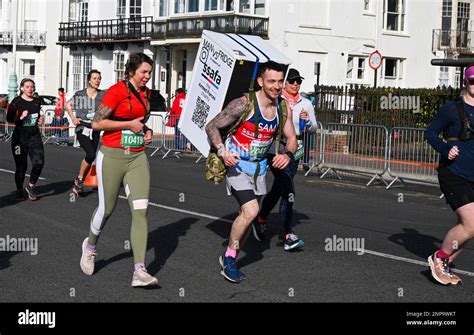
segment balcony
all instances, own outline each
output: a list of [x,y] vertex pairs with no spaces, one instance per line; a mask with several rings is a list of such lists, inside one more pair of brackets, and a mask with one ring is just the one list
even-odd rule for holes
[[153,17],[142,17],[138,19],[116,19],[78,22],[66,22],[60,23],[58,44],[63,45],[76,46],[82,44],[108,44],[172,39],[187,38],[200,38],[203,30],[205,29],[223,33],[233,33],[257,35],[268,39],[268,18],[263,18],[245,15],[241,15],[232,13],[219,15],[171,18],[164,20],[153,21]]
[[225,14],[221,15],[179,18],[172,18],[162,21],[156,21],[154,24],[154,30],[153,37],[158,40],[162,39],[179,38],[200,38],[203,30],[211,30],[215,32],[224,33],[250,34],[260,36],[264,38],[268,38],[268,18],[264,18],[245,15],[233,14]]
[[[17,46],[26,46],[39,48],[46,47],[46,32],[30,31],[22,31],[17,33]],[[4,31],[0,33],[0,45],[9,47],[13,46],[13,31]]]
[[432,37],[432,52],[434,53],[437,51],[445,51],[451,54],[470,54],[474,53],[474,48],[472,44],[474,31],[448,30],[434,29]]
[[87,21],[60,23],[59,34],[59,44],[63,45],[114,42],[130,42],[151,39],[153,28],[153,19],[150,15],[149,17],[141,17],[137,19],[132,19],[128,18],[118,19]]

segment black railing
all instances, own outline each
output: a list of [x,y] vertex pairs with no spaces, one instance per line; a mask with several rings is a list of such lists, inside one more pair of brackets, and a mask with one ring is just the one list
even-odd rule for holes
[[59,36],[59,43],[64,44],[123,41],[146,40],[156,39],[200,37],[203,30],[205,29],[223,33],[233,33],[257,35],[266,38],[268,37],[268,18],[255,17],[246,15],[232,14],[224,14],[220,15],[178,18],[170,18],[166,20],[153,22],[153,17],[142,17],[138,19],[118,19],[91,21],[60,23]]
[[181,18],[171,18],[165,21],[156,21],[154,25],[154,32],[153,37],[157,39],[187,37],[200,37],[204,29],[222,33],[233,33],[257,35],[266,38],[268,37],[268,18],[264,18],[235,14],[226,14],[221,15]]
[[[17,45],[22,46],[42,47],[46,47],[46,32],[30,31],[21,31],[17,33]],[[0,45],[7,46],[13,45],[13,31],[5,31],[0,33]]]
[[149,15],[148,17],[130,18],[103,20],[74,22],[60,23],[59,34],[59,42],[62,44],[67,44],[67,42],[95,42],[118,41],[123,41],[149,39],[151,38],[153,29],[153,18]]

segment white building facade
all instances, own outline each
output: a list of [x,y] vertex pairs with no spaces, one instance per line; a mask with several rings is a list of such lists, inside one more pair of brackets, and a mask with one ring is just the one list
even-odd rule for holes
[[[67,1],[59,0],[37,1],[33,0],[0,0],[0,93],[7,93],[11,72],[15,69],[19,82],[24,78],[30,78],[36,81],[37,91],[41,94],[47,94],[56,95],[61,82],[61,60],[65,58],[57,44],[58,38],[58,23],[65,19],[62,12]],[[17,15],[17,44],[15,62],[13,58],[13,36],[15,20],[15,11]]]
[[[103,73],[102,88],[107,87],[122,79],[124,67],[130,53],[143,52],[152,57],[155,63],[154,75],[149,87],[160,90],[164,96],[170,96],[180,86],[188,89],[202,30],[207,29],[217,31],[259,35],[287,55],[305,79],[301,91],[313,91],[316,83],[323,85],[374,84],[375,71],[369,67],[368,56],[377,49],[383,57],[382,65],[377,72],[377,85],[403,87],[435,87],[439,85],[458,85],[460,69],[431,66],[430,61],[434,58],[467,57],[473,54],[472,39],[472,0],[222,0],[27,0],[6,0],[0,0],[1,30],[6,37],[11,29],[11,5],[19,2],[19,31],[31,31],[46,32],[46,42],[39,46],[19,45],[17,53],[17,72],[19,77],[34,76],[40,93],[55,94],[57,87],[64,86],[69,93],[85,87],[87,71],[97,69]],[[4,38],[0,48],[0,93],[7,91],[11,50],[11,45]]]

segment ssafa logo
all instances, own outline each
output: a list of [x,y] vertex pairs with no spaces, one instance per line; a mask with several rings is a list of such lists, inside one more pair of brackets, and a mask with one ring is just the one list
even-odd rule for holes
[[213,70],[209,65],[205,64],[204,63],[202,75],[214,88],[219,89],[219,86],[221,82],[221,77],[218,70]]
[[55,312],[35,312],[27,310],[18,314],[18,325],[46,325],[50,328],[55,328]]

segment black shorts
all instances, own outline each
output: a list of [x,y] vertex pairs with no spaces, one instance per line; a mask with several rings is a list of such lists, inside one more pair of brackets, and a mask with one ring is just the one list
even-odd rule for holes
[[261,196],[259,195],[255,195],[254,191],[252,190],[239,190],[241,191],[235,190],[232,186],[231,188],[231,192],[238,202],[240,206],[240,207],[246,203],[255,199],[259,202],[260,202]]
[[445,197],[446,201],[451,207],[455,211],[459,208],[467,204],[474,202],[474,183],[466,179],[455,174],[447,167],[443,166],[443,167],[438,168],[438,178],[441,190]]

